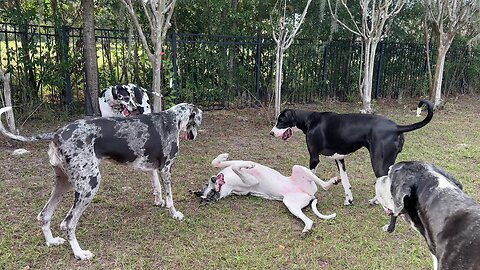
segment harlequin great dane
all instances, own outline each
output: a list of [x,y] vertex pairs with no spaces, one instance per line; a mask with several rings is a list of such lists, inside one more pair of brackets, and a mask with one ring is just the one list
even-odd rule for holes
[[425,162],[410,161],[412,162],[400,162],[392,166],[388,175],[377,179],[375,186],[377,199],[384,209],[386,214],[391,216],[391,224],[384,227],[385,231],[394,232],[396,217],[400,215],[416,230],[424,237],[432,255],[434,269],[480,269],[480,205],[462,191],[463,187],[461,183],[443,170]]
[[[294,127],[300,129],[306,136],[307,147],[310,155],[310,168],[314,173],[319,161],[319,154],[323,155],[335,161],[338,168],[345,193],[345,205],[353,204],[353,197],[345,166],[345,157],[363,147],[367,148],[370,153],[371,162],[376,178],[386,175],[389,167],[393,164],[404,143],[404,133],[418,129],[429,123],[433,116],[433,106],[429,101],[421,100],[417,107],[427,106],[428,114],[424,120],[411,125],[398,125],[394,122],[382,116],[366,114],[337,114],[333,112],[318,112],[287,109],[282,111],[277,118],[277,122],[270,134],[286,141],[292,136]],[[371,204],[375,203],[375,199],[370,200]]]
[[195,192],[196,195],[201,197],[203,202],[215,201],[232,194],[239,195],[251,195],[267,199],[283,201],[291,213],[303,221],[305,225],[303,231],[305,233],[310,231],[314,222],[302,212],[302,209],[310,204],[314,213],[319,217],[323,219],[333,219],[337,214],[325,215],[321,214],[317,209],[317,199],[314,197],[317,190],[317,184],[325,190],[327,190],[333,185],[338,183],[336,177],[325,182],[321,180],[305,167],[297,165],[293,166],[291,176],[285,177],[277,171],[257,163],[251,161],[233,160],[228,160],[228,154],[224,153],[216,157],[212,162],[213,167],[223,168],[216,176],[212,176],[210,180],[201,191]]
[[[171,186],[171,168],[179,148],[179,137],[192,140],[196,138],[198,128],[202,120],[202,111],[191,104],[181,103],[163,112],[133,117],[116,117],[108,118],[100,117],[75,121],[63,127],[52,133],[46,133],[27,137],[13,134],[5,130],[0,120],[0,131],[6,136],[19,141],[28,141],[51,140],[50,147],[48,152],[51,164],[56,175],[54,187],[50,198],[38,216],[48,246],[62,244],[65,240],[59,237],[53,237],[50,227],[50,222],[53,214],[63,196],[69,189],[73,188],[75,192],[74,204],[61,224],[61,229],[65,232],[76,259],[90,259],[93,255],[90,251],[82,249],[77,241],[75,231],[78,220],[99,189],[101,178],[99,167],[100,160],[105,159],[128,165],[152,173],[152,181],[156,205],[168,208],[171,215],[176,219],[183,220],[183,214],[175,209],[173,201]],[[159,179],[158,170],[162,178],[166,194],[166,204],[162,197],[162,191]],[[11,106],[0,109],[0,118],[2,113],[11,110]]]
[[148,90],[134,84],[120,84],[109,87],[101,91],[99,95],[99,105],[102,117],[123,116],[130,116],[142,114],[148,114],[152,112],[149,103]]

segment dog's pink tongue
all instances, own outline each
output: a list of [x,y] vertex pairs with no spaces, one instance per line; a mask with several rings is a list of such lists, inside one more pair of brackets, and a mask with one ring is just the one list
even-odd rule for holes
[[219,173],[217,176],[217,183],[218,185],[217,192],[220,192],[222,187],[225,183],[224,176],[222,173]]
[[130,115],[130,113],[128,109],[126,108],[124,108],[122,113],[124,113],[122,114],[126,117]]
[[282,138],[282,139],[286,141],[287,140],[291,137],[293,132],[292,132],[291,128],[289,128],[283,133]]

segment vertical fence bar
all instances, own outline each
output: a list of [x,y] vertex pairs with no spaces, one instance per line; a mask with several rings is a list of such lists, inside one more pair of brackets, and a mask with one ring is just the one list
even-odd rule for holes
[[71,112],[72,96],[72,88],[70,72],[69,57],[69,27],[68,27],[64,25],[62,27],[62,39],[63,45],[62,43],[63,55],[64,73],[66,92],[66,106],[67,112]]
[[[255,82],[256,92],[256,96],[257,100],[256,103],[260,103],[260,76],[261,60],[262,40],[262,36],[261,31],[257,31],[257,48],[256,63]],[[255,105],[259,105],[261,104],[257,104]]]
[[383,41],[381,42],[380,43],[380,50],[379,61],[377,67],[376,73],[377,73],[376,79],[375,86],[374,98],[376,99],[378,98],[378,94],[381,89],[381,83],[383,71],[383,67],[384,51],[384,46],[385,42]]
[[177,64],[177,32],[175,31],[173,31],[172,36],[172,54],[173,74],[173,83],[174,99],[174,103],[177,104],[178,102],[178,91],[177,79],[178,75]]

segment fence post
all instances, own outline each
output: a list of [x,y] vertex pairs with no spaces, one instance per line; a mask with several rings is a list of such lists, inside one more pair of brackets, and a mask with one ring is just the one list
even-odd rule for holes
[[63,25],[62,27],[63,57],[64,70],[66,93],[66,106],[67,112],[71,112],[72,98],[72,89],[71,80],[69,60],[69,34],[70,28],[67,26]]
[[177,63],[177,32],[175,31],[173,31],[172,36],[172,54],[173,73],[173,88],[175,97],[174,100],[175,104],[177,104],[178,96],[178,89],[177,80],[178,76]]
[[377,74],[376,78],[375,87],[374,98],[377,99],[379,91],[381,91],[381,82],[384,69],[383,67],[384,51],[384,41],[381,41],[380,44],[380,51],[379,62],[377,66],[376,72]]
[[[260,71],[261,63],[261,59],[262,39],[262,35],[260,30],[258,30],[257,33],[257,48],[256,67],[256,75],[255,73],[256,80],[255,84],[256,88],[256,93],[257,103],[260,103],[260,76],[261,72]],[[256,104],[259,105],[261,104]]]
[[[328,52],[329,46],[331,43],[332,42],[327,42],[324,47],[322,63],[321,80],[322,89],[321,90],[320,89],[321,93],[323,89],[325,95],[323,97],[328,97],[328,85],[330,85],[325,82],[326,72],[327,72],[328,56]],[[322,93],[321,94],[322,97]]]

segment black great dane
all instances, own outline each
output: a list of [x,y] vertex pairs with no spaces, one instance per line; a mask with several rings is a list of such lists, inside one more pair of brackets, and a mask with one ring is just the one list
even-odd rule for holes
[[[332,112],[320,112],[286,109],[278,115],[277,122],[269,134],[287,141],[293,134],[294,128],[300,129],[306,136],[307,147],[310,155],[310,168],[314,173],[319,161],[319,154],[335,160],[345,192],[345,205],[353,204],[353,197],[346,171],[344,158],[364,146],[369,150],[372,167],[377,178],[386,175],[390,166],[394,164],[397,156],[402,149],[404,142],[404,133],[418,129],[429,123],[433,116],[433,106],[429,101],[421,100],[417,107],[427,106],[428,114],[424,120],[411,125],[399,125],[383,116],[366,114],[339,114]],[[375,198],[370,200],[371,204],[376,203]]]

